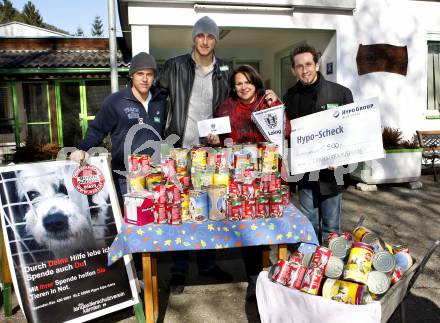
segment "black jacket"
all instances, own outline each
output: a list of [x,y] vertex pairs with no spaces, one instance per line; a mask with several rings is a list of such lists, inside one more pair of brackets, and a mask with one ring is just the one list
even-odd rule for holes
[[[152,97],[148,106],[148,116],[144,107],[134,96],[130,86],[129,88],[109,95],[104,101],[93,122],[89,126],[85,138],[77,148],[86,151],[92,147],[96,147],[100,145],[103,139],[107,134],[111,134],[112,152],[112,170],[125,171],[125,159],[129,156],[124,156],[124,143],[129,129],[134,125],[142,123],[152,126],[162,137],[166,119],[166,99],[157,88],[152,87],[150,90]],[[130,147],[130,153],[132,153],[148,140],[162,140],[154,132],[148,129],[141,129],[136,132]],[[149,148],[136,153],[150,154],[154,153],[153,149]]]
[[[169,97],[168,108],[168,117],[165,135],[176,134],[181,138],[176,145],[181,145],[185,130],[188,112],[189,101],[195,76],[195,67],[196,65],[190,53],[184,55],[178,56],[170,59],[165,62],[163,70],[160,76],[160,86],[163,93]],[[213,116],[215,111],[226,98],[228,94],[228,86],[229,66],[223,61],[216,57],[212,78],[213,90],[213,103],[212,101]]]
[[[283,98],[283,101],[286,107],[286,113],[289,120],[305,116],[314,113],[322,111],[332,107],[353,103],[353,97],[350,89],[336,83],[328,81],[318,72],[316,104],[311,110],[306,108],[300,104],[301,96],[301,85],[299,80],[296,85],[290,88]],[[322,195],[333,195],[342,191],[344,187],[343,185],[337,185],[333,171],[326,169],[322,169],[319,174],[319,188]],[[316,185],[316,182],[308,182],[308,173],[305,173],[303,179],[298,182],[299,187],[310,188],[314,185]],[[344,177],[344,182],[349,179]]]

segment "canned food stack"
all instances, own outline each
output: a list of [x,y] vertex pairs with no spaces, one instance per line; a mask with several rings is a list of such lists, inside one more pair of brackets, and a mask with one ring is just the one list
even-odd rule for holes
[[[280,261],[270,269],[269,278],[273,281],[292,288],[296,288],[313,295],[320,295],[326,298],[349,304],[366,304],[383,296],[394,282],[399,280],[406,271],[412,266],[413,262],[407,246],[401,245],[393,246],[386,243],[374,232],[364,227],[357,227],[352,234],[345,232],[341,234],[332,233],[326,240],[328,248],[318,246],[314,254],[293,253],[287,261]],[[298,288],[298,277],[303,277]],[[300,272],[301,270],[298,266],[304,267],[304,272]],[[291,276],[294,281],[289,281]]]

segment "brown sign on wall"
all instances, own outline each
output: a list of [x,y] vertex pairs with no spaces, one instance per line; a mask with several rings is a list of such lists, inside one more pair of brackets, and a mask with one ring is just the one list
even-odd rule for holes
[[380,44],[364,45],[360,44],[358,50],[356,60],[359,75],[375,72],[386,72],[395,73],[403,75],[407,74],[408,59],[407,46],[397,46],[386,44]]

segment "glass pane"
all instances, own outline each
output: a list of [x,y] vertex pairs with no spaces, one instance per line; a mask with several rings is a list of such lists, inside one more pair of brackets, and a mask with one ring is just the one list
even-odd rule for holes
[[63,143],[64,147],[73,147],[79,144],[79,143],[82,138],[82,132],[80,126],[79,113],[80,115],[80,100],[79,83],[60,83],[61,108],[62,118],[63,139]]
[[28,138],[32,138],[32,143],[37,144],[46,144],[50,143],[50,135],[49,137],[50,125],[48,124],[29,124],[27,125],[28,131]]
[[27,122],[49,122],[47,94],[47,88],[45,83],[23,83],[22,87],[23,89],[23,98],[24,108],[26,112]]
[[111,94],[111,89],[110,80],[99,80],[95,81],[86,81],[87,105],[87,115],[92,116],[96,115],[100,108],[104,100],[107,96]]
[[[14,123],[12,105],[11,92],[9,87],[5,86],[6,87],[0,87],[0,134],[9,134],[13,133],[13,121]],[[0,139],[0,143],[7,142],[7,141]]]

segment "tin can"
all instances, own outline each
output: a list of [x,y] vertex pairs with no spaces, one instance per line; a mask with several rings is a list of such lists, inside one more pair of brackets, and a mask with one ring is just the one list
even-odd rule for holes
[[[283,204],[284,207],[286,207],[290,205],[290,189],[288,185],[281,185],[280,187],[280,191],[282,196]],[[280,180],[281,182],[281,179]]]
[[128,157],[128,170],[129,174],[138,173],[141,171],[141,166],[140,161],[141,155],[135,154],[129,154]]
[[268,143],[259,143],[259,146],[261,158],[261,171],[264,173],[273,173],[277,171],[278,169],[278,147],[276,144]]
[[191,148],[190,152],[191,158],[191,168],[195,168],[199,167],[203,169],[206,167],[207,163],[207,152],[205,147],[201,145],[193,145]]
[[392,253],[395,254],[401,251],[404,252],[408,253],[409,255],[409,249],[407,245],[394,245],[396,246],[392,246]]
[[217,148],[216,160],[215,165],[216,169],[222,170],[223,169],[229,169],[229,165],[228,156],[227,152],[225,148]]
[[260,184],[260,191],[264,193],[269,193],[270,179],[270,178],[267,174],[263,174],[261,175]]
[[256,218],[262,219],[263,218],[269,218],[270,216],[270,210],[269,197],[266,193],[262,193],[258,196],[257,201],[257,207]]
[[271,218],[277,218],[282,217],[283,211],[282,198],[281,194],[277,193],[271,193],[270,196],[269,213]]
[[157,224],[164,224],[168,223],[168,218],[166,209],[166,205],[164,204],[155,203],[154,208],[154,223]]
[[363,300],[364,290],[364,286],[357,284],[357,283],[339,280],[327,278],[324,283],[322,289],[322,297],[343,303],[355,305],[362,304]]
[[301,264],[302,260],[304,256],[304,254],[303,253],[299,251],[296,251],[292,253],[291,254],[289,257],[289,262],[291,262]]
[[256,196],[255,191],[255,184],[253,180],[247,180],[243,182],[241,186],[241,195],[243,198],[251,200],[251,199],[255,199]]
[[368,274],[367,281],[367,285],[370,292],[376,295],[381,295],[385,293],[389,288],[391,283],[390,279],[385,273],[377,271],[372,271]]
[[241,182],[232,177],[230,177],[229,184],[229,195],[232,196],[241,196]]
[[189,212],[192,220],[196,222],[200,222],[207,221],[209,213],[208,204],[208,195],[206,191],[198,190],[189,190]]
[[167,202],[168,205],[177,204],[181,205],[181,193],[180,189],[177,185],[173,184],[166,184],[166,188]]
[[175,160],[170,157],[163,157],[161,161],[161,168],[162,174],[165,179],[168,179],[176,175]]
[[344,269],[344,265],[343,261],[339,258],[335,256],[331,255],[329,259],[324,275],[329,278],[333,278],[335,279],[339,278],[342,274]]
[[227,199],[226,201],[227,195],[226,185],[209,185],[207,190],[209,199],[209,219],[217,221],[226,219]]
[[191,218],[189,214],[189,194],[188,190],[184,190],[181,195],[182,203],[181,202],[182,214],[182,222],[187,222],[191,221]]
[[167,197],[166,187],[164,182],[157,182],[153,187],[152,185],[151,191],[153,192],[154,198],[155,203],[162,204],[166,204],[168,195]]
[[172,225],[181,224],[182,222],[182,211],[180,203],[179,205],[173,204],[175,205],[167,205],[166,210],[167,208],[167,213],[168,223]]
[[332,252],[332,255],[342,259],[346,257],[348,251],[351,247],[351,242],[346,239],[345,237],[339,236],[337,234],[333,234],[328,237],[328,244],[329,248]]
[[163,180],[162,175],[160,170],[153,170],[148,174],[146,176],[146,187],[149,189],[151,189],[153,185]]
[[256,200],[254,199],[243,199],[242,202],[243,207],[242,220],[250,220],[255,219],[256,215]]
[[222,171],[224,172],[215,172],[214,174],[213,183],[217,185],[219,184],[224,185],[227,187],[229,184],[229,172]]
[[331,251],[327,248],[322,246],[317,246],[317,247],[310,262],[309,267],[315,268],[319,268],[324,272],[326,268],[328,262],[331,255]]
[[385,273],[391,273],[394,269],[396,265],[396,261],[395,256],[391,254],[387,251],[380,251],[382,252],[375,253],[373,257],[372,263],[375,270]]
[[269,187],[268,189],[270,193],[272,193],[280,191],[281,187],[281,178],[279,177],[279,173],[273,173],[269,175]]
[[170,151],[171,158],[175,160],[175,166],[176,172],[178,175],[182,175],[184,176],[188,174],[188,152],[186,148],[172,148]]
[[287,287],[298,289],[300,289],[305,273],[307,270],[307,268],[303,266],[298,263],[293,262],[289,262],[289,264],[292,268],[292,269],[289,281],[287,284]]
[[393,271],[391,278],[391,284],[393,284],[400,280],[402,276],[402,272],[399,267],[396,266]]
[[145,175],[149,173],[151,169],[150,160],[150,156],[148,155],[141,155],[140,160],[141,173]]
[[204,186],[207,187],[210,185],[214,184],[214,170],[212,169],[206,169],[201,172],[201,186],[204,187]]
[[401,273],[404,274],[413,264],[413,260],[410,254],[404,251],[399,251],[401,252],[397,252],[395,255],[396,266],[400,269]]
[[248,154],[249,158],[249,162],[254,165],[255,168],[258,169],[258,149],[257,144],[253,143],[244,143],[242,146],[242,151],[247,154]]
[[143,173],[140,173],[136,174],[129,174],[127,177],[127,182],[128,192],[134,192],[138,191],[146,189],[145,188],[145,181],[146,183],[145,175],[141,174]]
[[309,267],[309,265],[313,256],[313,253],[305,253],[301,261],[301,264],[306,267]]
[[236,170],[242,170],[246,168],[246,166],[249,162],[249,158],[248,154],[240,152],[238,152],[234,154],[234,161],[233,165]]
[[186,188],[190,186],[191,182],[190,176],[186,175],[177,174],[177,178],[182,185],[182,186]]
[[301,285],[300,290],[312,295],[317,295],[319,290],[320,285],[323,278],[323,272],[321,268],[307,268],[302,282]]
[[273,281],[280,284],[287,286],[290,280],[291,274],[293,269],[292,265],[288,262],[283,260],[279,260],[279,261],[276,265],[272,266],[269,272],[268,277]]
[[365,284],[367,283],[367,274],[371,271],[372,263],[373,251],[372,247],[367,244],[360,242],[354,243],[350,252],[348,260],[344,270],[343,276],[344,280],[347,280]]
[[228,218],[231,221],[240,221],[242,218],[243,209],[242,208],[242,199],[238,197],[232,197],[228,199],[228,206],[227,210]]

